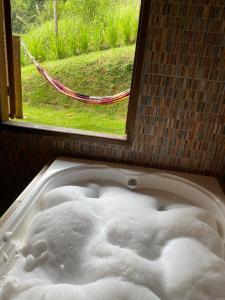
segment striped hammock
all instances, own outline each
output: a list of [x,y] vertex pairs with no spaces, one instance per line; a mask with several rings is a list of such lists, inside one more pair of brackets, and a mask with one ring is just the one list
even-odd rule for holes
[[96,96],[91,96],[85,95],[78,93],[63,85],[62,83],[51,76],[48,73],[35,59],[31,54],[23,41],[21,41],[21,45],[22,45],[26,53],[36,67],[40,74],[57,90],[61,93],[75,100],[88,104],[99,104],[103,105],[106,104],[110,104],[118,102],[130,96],[130,89],[114,95],[110,96],[104,96],[100,97]]

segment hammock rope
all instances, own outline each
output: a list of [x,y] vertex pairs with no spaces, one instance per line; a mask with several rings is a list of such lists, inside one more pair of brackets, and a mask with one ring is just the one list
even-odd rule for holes
[[28,56],[37,69],[38,71],[46,80],[48,82],[57,90],[61,93],[75,100],[88,104],[102,104],[100,105],[108,104],[112,104],[120,101],[125,99],[130,96],[130,89],[124,91],[120,93],[110,96],[105,96],[101,97],[95,96],[90,96],[78,93],[63,85],[61,82],[54,78],[50,75],[48,73],[36,60],[29,51],[27,47],[23,41],[21,39],[21,44],[23,47],[27,56]]

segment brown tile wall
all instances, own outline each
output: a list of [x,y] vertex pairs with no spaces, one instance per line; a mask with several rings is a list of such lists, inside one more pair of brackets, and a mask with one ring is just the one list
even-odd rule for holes
[[0,164],[1,180],[2,210],[4,210],[29,182],[48,160],[58,155],[70,156],[127,163],[174,170],[221,176],[225,175],[225,13],[225,0],[155,0],[151,1],[150,18],[145,56],[144,71],[142,75],[142,84],[135,127],[135,139],[132,146],[123,146],[98,143],[89,143],[78,140],[60,138],[8,131],[0,131],[0,148],[1,160]]

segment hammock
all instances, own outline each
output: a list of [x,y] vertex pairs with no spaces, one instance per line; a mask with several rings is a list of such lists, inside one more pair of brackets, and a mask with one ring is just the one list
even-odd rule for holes
[[101,97],[84,95],[76,92],[65,86],[62,83],[51,76],[48,73],[35,59],[31,54],[23,41],[21,41],[21,45],[22,45],[26,53],[36,67],[39,72],[55,89],[69,97],[75,100],[88,104],[99,104],[103,105],[106,104],[110,104],[118,102],[130,96],[130,89],[114,95],[110,96],[105,96]]

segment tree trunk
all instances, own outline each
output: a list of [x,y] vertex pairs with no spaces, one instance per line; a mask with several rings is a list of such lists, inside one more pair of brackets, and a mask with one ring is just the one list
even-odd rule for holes
[[58,17],[57,4],[57,0],[53,0],[53,7],[54,13],[53,11],[54,15],[54,25],[55,37],[58,38]]

